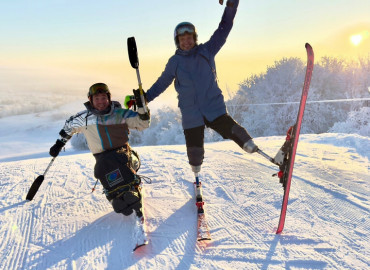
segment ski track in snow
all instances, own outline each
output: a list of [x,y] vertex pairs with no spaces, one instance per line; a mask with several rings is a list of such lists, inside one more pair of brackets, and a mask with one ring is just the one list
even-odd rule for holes
[[[0,238],[0,269],[232,269],[368,269],[370,265],[369,178],[369,138],[350,135],[323,134],[319,135],[302,135],[297,152],[284,231],[281,235],[274,234],[278,223],[283,193],[282,186],[272,174],[277,172],[277,167],[258,154],[246,154],[230,141],[206,144],[205,160],[200,174],[207,218],[213,241],[200,243],[196,242],[196,210],[193,185],[194,177],[188,164],[184,145],[135,147],[141,157],[142,165],[139,174],[152,178],[153,184],[143,183],[146,221],[150,243],[133,253],[134,242],[132,238],[134,218],[114,213],[99,184],[95,192],[90,192],[95,183],[93,175],[94,157],[90,154],[63,155],[55,160],[33,201],[25,202],[25,197],[32,182],[48,165],[50,158],[40,158],[0,163]],[[256,138],[256,143],[267,153],[275,154],[284,141],[283,137]]]

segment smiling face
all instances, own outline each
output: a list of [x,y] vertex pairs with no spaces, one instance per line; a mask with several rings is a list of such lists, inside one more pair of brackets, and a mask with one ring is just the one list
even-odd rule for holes
[[108,108],[109,104],[110,104],[108,96],[106,93],[99,93],[92,96],[92,104],[94,108],[100,111],[103,111]]
[[178,36],[179,46],[181,50],[186,51],[190,50],[191,49],[195,46],[195,43],[193,34],[186,33],[182,35],[180,35]]

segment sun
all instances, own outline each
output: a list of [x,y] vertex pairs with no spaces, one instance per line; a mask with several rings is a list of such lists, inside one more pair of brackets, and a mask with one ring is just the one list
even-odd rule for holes
[[351,36],[350,35],[350,40],[353,45],[356,46],[360,45],[365,39],[369,38],[369,31],[365,30],[367,31],[363,31],[359,33],[355,34]]
[[355,46],[358,46],[361,42],[363,40],[363,36],[360,34],[355,34],[357,35],[352,35],[350,38],[351,43]]

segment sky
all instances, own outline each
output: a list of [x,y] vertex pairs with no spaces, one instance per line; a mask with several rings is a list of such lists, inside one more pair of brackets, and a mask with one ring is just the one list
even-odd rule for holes
[[[34,91],[58,91],[66,89],[85,97],[88,87],[95,82],[104,82],[109,85],[114,95],[125,95],[138,86],[136,72],[129,64],[126,43],[127,38],[133,35],[136,39],[140,64],[139,68],[144,90],[148,89],[160,75],[169,59],[175,51],[173,36],[173,29],[179,22],[190,21],[196,26],[200,43],[207,41],[219,24],[224,8],[215,0],[201,0],[177,1],[169,0],[153,1],[147,0],[137,1],[57,0],[17,1],[0,1],[0,94],[8,90],[16,91],[20,89]],[[296,1],[291,0],[245,1],[241,0],[232,30],[226,43],[216,57],[216,62],[219,84],[226,97],[238,89],[238,84],[250,76],[263,72],[276,61],[284,57],[297,57],[305,59],[304,43],[309,42],[314,49],[317,60],[324,56],[356,57],[370,53],[370,0]],[[157,104],[171,103],[176,94],[172,86],[166,92],[165,98],[153,102]]]

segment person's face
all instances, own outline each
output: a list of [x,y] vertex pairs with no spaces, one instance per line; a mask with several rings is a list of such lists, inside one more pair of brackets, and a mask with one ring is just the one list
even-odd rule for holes
[[190,50],[191,49],[195,46],[195,42],[194,39],[193,34],[185,33],[185,34],[178,36],[179,44],[180,49],[186,51]]
[[104,111],[109,105],[109,101],[108,96],[106,93],[99,93],[92,96],[92,100],[93,104],[92,104],[94,108],[100,111]]

